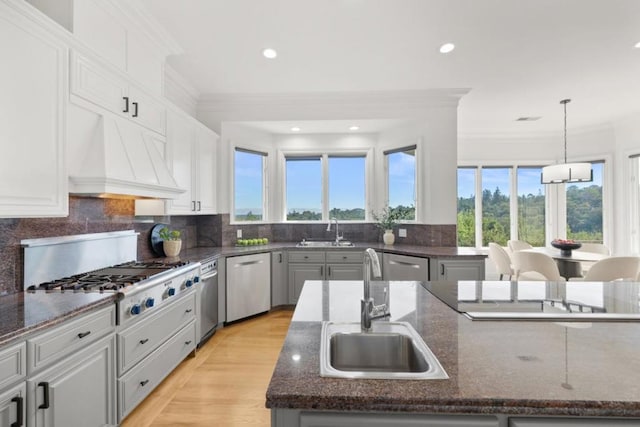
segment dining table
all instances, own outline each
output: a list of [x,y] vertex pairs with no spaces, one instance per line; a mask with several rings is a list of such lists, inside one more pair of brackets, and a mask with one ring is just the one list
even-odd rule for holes
[[582,277],[582,262],[588,262],[593,263],[609,257],[609,255],[577,250],[572,250],[570,255],[563,254],[560,249],[544,247],[535,248],[528,250],[543,253],[553,258],[557,263],[560,275],[566,279],[574,277]]

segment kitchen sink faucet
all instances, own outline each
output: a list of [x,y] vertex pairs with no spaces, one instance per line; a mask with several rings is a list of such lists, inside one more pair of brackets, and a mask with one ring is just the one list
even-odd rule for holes
[[370,285],[371,277],[371,271],[372,269],[374,278],[382,278],[381,269],[378,257],[374,249],[369,248],[365,250],[363,262],[364,297],[361,301],[361,328],[363,332],[367,332],[371,330],[371,321],[375,319],[382,318],[390,315],[388,311],[389,287],[388,281],[385,283],[384,296],[385,302],[379,305],[375,305],[374,298],[371,297]]
[[339,224],[337,218],[334,217],[329,220],[328,225],[326,231],[331,231],[331,221],[335,221],[335,228],[336,232],[335,243],[336,246],[339,245],[340,239],[341,241],[343,237],[339,235]]

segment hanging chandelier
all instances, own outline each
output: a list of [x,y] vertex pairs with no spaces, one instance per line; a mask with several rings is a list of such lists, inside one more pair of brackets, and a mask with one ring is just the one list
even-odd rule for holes
[[564,163],[542,167],[541,182],[544,184],[556,184],[570,182],[589,182],[593,180],[592,167],[591,163],[567,163],[567,120],[566,105],[572,100],[568,99],[559,101],[564,107]]

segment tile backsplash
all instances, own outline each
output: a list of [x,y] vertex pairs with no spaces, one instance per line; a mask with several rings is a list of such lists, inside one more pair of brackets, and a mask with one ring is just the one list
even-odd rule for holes
[[[137,253],[140,260],[156,257],[149,244],[150,230],[155,223],[161,222],[181,231],[184,248],[203,246],[231,246],[235,244],[238,229],[242,230],[243,238],[265,237],[272,242],[296,242],[305,239],[318,239],[329,240],[335,238],[335,224],[329,232],[326,223],[310,224],[230,224],[230,214],[195,216],[183,216],[140,218],[134,217],[135,205],[133,200],[78,197],[69,197],[69,216],[58,218],[30,218],[0,219],[0,295],[21,291],[23,278],[23,251],[19,241],[27,239],[134,229],[139,232]],[[456,225],[405,224],[395,228],[396,244],[404,244],[428,246],[456,246]],[[340,232],[346,240],[357,242],[382,242],[382,232],[372,224],[362,223],[354,224],[340,223]],[[400,238],[397,231],[399,227],[407,230],[407,238]]]

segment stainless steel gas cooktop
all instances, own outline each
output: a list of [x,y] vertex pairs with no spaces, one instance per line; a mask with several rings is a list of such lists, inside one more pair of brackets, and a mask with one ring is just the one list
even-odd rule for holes
[[565,283],[551,282],[468,281],[449,282],[424,282],[423,287],[453,309],[473,320],[527,320],[568,321],[640,321],[640,283],[632,282],[569,282]]

